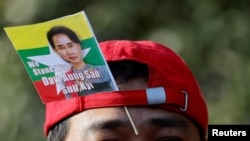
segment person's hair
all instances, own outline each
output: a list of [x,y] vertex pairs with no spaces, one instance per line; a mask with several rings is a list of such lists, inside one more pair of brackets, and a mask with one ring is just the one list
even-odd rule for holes
[[68,128],[68,119],[67,119],[65,120],[64,120],[58,124],[54,126],[52,130],[51,129],[48,135],[47,141],[64,141],[66,137]]
[[124,84],[131,80],[131,79],[136,78],[142,78],[146,80],[144,81],[148,81],[149,70],[147,65],[135,61],[129,60],[122,60],[124,61],[109,62],[108,64],[110,69],[113,76],[116,81],[117,84]]
[[52,27],[47,33],[47,38],[49,42],[53,49],[55,49],[54,43],[53,40],[53,36],[59,34],[64,34],[69,37],[69,39],[76,43],[80,43],[80,41],[78,37],[75,32],[68,28],[64,26],[54,26],[56,27]]

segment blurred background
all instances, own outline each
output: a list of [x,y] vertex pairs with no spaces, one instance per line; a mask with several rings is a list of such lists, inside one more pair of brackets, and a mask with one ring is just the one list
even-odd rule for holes
[[209,124],[250,124],[250,87],[249,83],[250,77],[250,17],[250,1],[244,0],[135,0],[48,0],[0,0],[0,105],[0,141],[44,141],[46,139],[43,133],[44,113],[44,106],[40,100],[23,65],[6,34],[3,32],[3,27],[38,23],[50,20],[85,10],[92,25],[98,41],[102,41],[114,39],[149,40],[153,40],[159,42],[168,46],[177,52],[187,62],[197,78],[208,103],[209,111]]

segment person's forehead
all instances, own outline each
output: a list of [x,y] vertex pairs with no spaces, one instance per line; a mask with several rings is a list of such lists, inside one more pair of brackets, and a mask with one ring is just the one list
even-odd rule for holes
[[70,39],[69,36],[63,33],[61,33],[53,35],[52,39],[56,40],[57,38],[57,40],[60,39]]
[[[69,123],[69,127],[68,138],[77,137],[84,139],[91,137],[97,137],[100,135],[108,134],[120,136],[124,134],[128,135],[131,137],[136,137],[135,133],[125,112],[123,107],[112,107],[108,108],[101,108],[91,109],[83,112],[70,118]],[[186,137],[195,136],[195,138],[199,137],[198,128],[187,118],[177,113],[156,108],[138,107],[127,107],[129,111],[133,121],[141,137],[147,135],[148,133],[156,135],[158,130],[159,132],[163,133],[162,131],[167,132],[163,134],[168,134],[184,138]]]
[[57,44],[59,46],[60,45],[67,44],[71,44],[75,43],[69,36],[63,33],[58,33],[60,34],[57,34],[52,37],[53,41],[53,42],[56,46],[57,48]]
[[[93,125],[92,124],[104,122],[114,120],[118,120],[129,123],[129,121],[123,107],[111,107],[107,108],[102,108],[90,109],[80,113],[70,118],[70,122],[73,126],[75,125],[81,127],[80,123],[81,125],[82,123],[82,128],[88,128]],[[176,124],[181,124],[179,125],[185,126],[191,121],[185,117],[179,114],[169,111],[163,110],[158,108],[142,107],[128,107],[129,111],[134,121],[138,126],[145,124],[146,122],[150,122],[150,120],[159,118],[163,118],[168,120],[171,121],[176,122]]]

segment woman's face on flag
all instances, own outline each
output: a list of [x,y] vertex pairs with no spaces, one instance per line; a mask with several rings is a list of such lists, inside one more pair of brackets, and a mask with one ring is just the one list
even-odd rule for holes
[[58,35],[54,35],[52,39],[53,39],[54,47],[55,45],[55,50],[63,59],[72,64],[76,64],[82,62],[82,56],[81,47],[79,43],[76,43],[71,40],[70,39],[67,35],[63,34],[56,34]]

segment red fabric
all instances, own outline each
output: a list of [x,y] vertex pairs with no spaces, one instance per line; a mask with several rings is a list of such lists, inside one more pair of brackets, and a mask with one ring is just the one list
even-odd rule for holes
[[[57,94],[56,87],[55,85],[50,85],[46,86],[46,89],[36,89],[38,93],[42,93],[47,95],[39,95],[41,98],[42,99],[45,101],[53,101],[53,99],[56,99],[54,98],[64,100],[65,98],[63,93],[61,93]],[[40,88],[44,87],[44,83],[41,81],[35,81],[34,84],[35,88]],[[49,92],[48,90],[49,88]]]
[[[181,58],[169,48],[158,43],[150,41],[138,41],[116,40],[111,41],[107,41],[99,44],[105,57],[108,62],[128,59],[137,61],[143,63],[148,64],[149,68],[149,82],[148,86],[152,88],[155,87],[164,87],[166,94],[166,103],[157,105],[156,106],[179,113],[181,113],[196,122],[203,130],[204,136],[207,130],[208,120],[208,113],[206,103],[197,81],[189,68]],[[120,91],[100,93],[69,99],[71,100],[63,100],[46,104],[46,119],[44,129],[46,136],[51,127],[60,121],[68,117],[88,109],[92,108],[116,106],[144,106],[148,105],[145,90],[137,90],[135,91]],[[180,108],[185,107],[185,100],[187,97],[187,110],[183,112]],[[182,91],[188,92],[186,98]]]

